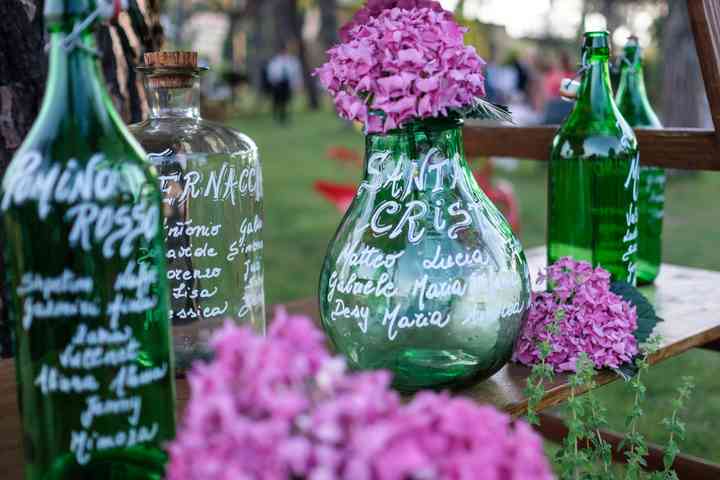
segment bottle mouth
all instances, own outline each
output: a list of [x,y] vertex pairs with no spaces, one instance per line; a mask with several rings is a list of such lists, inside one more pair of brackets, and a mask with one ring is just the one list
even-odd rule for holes
[[165,66],[161,67],[144,65],[136,66],[136,70],[144,75],[149,87],[158,88],[192,88],[199,77],[201,73],[209,69],[205,67],[196,67],[192,68],[184,67],[179,67],[175,68]]
[[197,76],[209,70],[209,68],[200,66],[195,67],[177,66],[158,66],[143,64],[136,66],[137,71],[145,75],[154,77],[157,76]]
[[640,43],[638,37],[634,35],[630,35],[632,36],[629,36],[626,43],[626,47],[634,48],[638,48],[640,47]]
[[[390,136],[411,134],[417,131],[441,131],[450,130],[462,127],[465,123],[463,118],[454,116],[437,116],[439,117],[419,118],[414,118],[408,121],[401,127],[396,128],[383,133],[373,133],[367,135],[369,136]],[[384,117],[384,112],[376,110],[369,113],[376,116]]]
[[184,88],[191,87],[200,74],[209,69],[198,65],[198,56],[197,52],[172,51],[168,52],[149,52],[144,55],[145,63],[135,69],[147,77],[149,85],[153,87]]
[[610,53],[609,32],[605,31],[592,31],[584,33],[583,58],[587,55],[597,57],[609,57]]

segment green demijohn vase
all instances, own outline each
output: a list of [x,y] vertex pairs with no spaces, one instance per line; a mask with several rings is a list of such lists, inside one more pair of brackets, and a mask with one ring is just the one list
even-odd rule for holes
[[636,139],[631,128],[623,118],[613,99],[608,63],[610,50],[607,32],[587,32],[582,51],[584,73],[578,93],[578,98],[573,110],[554,138],[551,152],[548,179],[548,264],[566,256],[588,261],[609,271],[614,279],[636,284],[637,274],[639,170],[639,153]]
[[367,134],[364,178],[329,247],[320,277],[320,311],[323,326],[337,350],[347,357],[349,365],[355,369],[388,369],[393,373],[395,387],[403,391],[456,386],[490,377],[510,359],[515,341],[528,312],[531,291],[526,260],[520,244],[502,215],[478,186],[464,157],[461,120],[430,119],[415,122],[401,129],[384,134]]
[[161,220],[161,198],[154,170],[118,115],[102,81],[91,31],[83,31],[76,43],[69,41],[71,31],[100,6],[109,17],[117,6],[88,0],[45,0],[45,14],[51,41],[49,76],[41,111],[32,129],[12,161],[2,182],[2,203],[9,316],[14,331],[18,400],[24,433],[25,479],[34,480],[163,479],[166,459],[164,445],[175,436],[173,360],[169,335],[168,298]]
[[[653,283],[658,276],[662,260],[662,235],[664,214],[666,175],[663,168],[652,166],[643,166],[641,158],[639,197],[639,229],[637,283],[643,285]],[[647,96],[644,79],[642,50],[636,37],[631,36],[626,44],[621,65],[621,77],[616,98],[618,108],[630,126],[636,128],[662,128],[662,125],[652,107]]]
[[145,54],[145,64],[140,70],[144,73],[150,108],[149,120],[131,126],[130,130],[149,154],[159,173],[160,187],[163,195],[164,229],[167,249],[168,279],[171,289],[171,315],[173,326],[173,341],[178,371],[183,372],[197,359],[210,355],[209,339],[229,318],[239,324],[248,324],[261,334],[265,329],[263,262],[263,244],[262,175],[257,145],[248,137],[234,130],[202,119],[200,112],[199,74],[206,69],[198,68],[196,52],[154,52]]

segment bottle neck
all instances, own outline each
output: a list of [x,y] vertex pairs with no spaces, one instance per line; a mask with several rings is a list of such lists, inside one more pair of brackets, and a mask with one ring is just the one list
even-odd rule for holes
[[173,82],[161,77],[150,76],[146,80],[146,87],[150,109],[151,118],[165,118],[172,117],[200,119],[200,94],[199,79],[197,76],[185,77],[179,82]]
[[432,190],[443,184],[449,189],[459,182],[463,183],[471,174],[462,150],[462,122],[448,119],[428,119],[414,122],[406,127],[383,134],[371,134],[366,136],[364,176],[366,183],[378,189],[382,186],[392,185],[393,190],[401,188],[410,188],[408,182],[413,182],[414,188]]
[[593,117],[606,117],[613,109],[613,99],[608,56],[604,54],[598,55],[588,50],[584,64],[585,69],[578,95],[578,106],[581,107],[583,114]]
[[50,28],[51,45],[48,77],[41,115],[55,116],[53,124],[58,125],[70,122],[83,133],[91,123],[100,119],[106,120],[108,116],[109,95],[103,81],[95,51],[95,40],[91,30],[86,31],[79,36],[77,44],[67,47],[66,42],[70,30],[66,28]]
[[617,94],[618,104],[623,105],[623,113],[630,108],[629,114],[641,112],[649,108],[649,102],[646,91],[642,61],[635,51],[626,51],[621,67],[621,76]]

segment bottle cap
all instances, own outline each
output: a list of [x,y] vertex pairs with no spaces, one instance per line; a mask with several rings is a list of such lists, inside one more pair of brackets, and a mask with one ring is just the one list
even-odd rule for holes
[[561,99],[568,101],[572,101],[577,100],[578,96],[578,92],[580,87],[580,82],[569,78],[564,78],[561,82],[560,93]]
[[129,1],[127,0],[98,0],[97,5],[98,10],[101,18],[105,20],[111,20],[117,18],[121,12],[128,9]]
[[582,50],[584,56],[586,52],[589,54],[609,57],[610,53],[610,48],[609,33],[606,31],[591,31],[584,34],[584,40]]
[[150,87],[181,88],[186,88],[192,85],[194,77],[200,72],[207,69],[198,67],[198,53],[190,51],[159,51],[145,53],[144,58],[145,64],[137,69],[147,75]]

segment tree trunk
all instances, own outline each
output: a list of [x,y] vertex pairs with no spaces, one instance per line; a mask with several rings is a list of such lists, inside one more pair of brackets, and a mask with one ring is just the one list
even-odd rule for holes
[[319,93],[317,84],[312,74],[307,47],[302,34],[303,26],[303,17],[300,12],[297,0],[287,0],[288,11],[288,15],[294,38],[297,43],[298,49],[298,54],[302,68],[304,84],[308,99],[308,106],[310,110],[319,110]]
[[[24,139],[38,114],[47,76],[47,56],[44,49],[46,41],[43,13],[44,0],[0,0],[0,18],[6,19],[0,22],[0,177],[4,173],[13,155]],[[129,122],[139,121],[148,110],[143,86],[135,71],[135,67],[145,50],[158,49],[162,42],[162,31],[159,20],[160,0],[131,0],[129,12],[124,14],[111,25],[104,25],[98,29],[97,38],[102,55],[102,65],[104,74],[114,101],[124,119]],[[0,356],[6,356],[11,352],[4,301],[0,305]],[[0,266],[0,291],[4,292],[4,266]],[[2,239],[0,235],[0,251],[2,251]]]
[[268,93],[261,90],[263,86],[262,77],[262,71],[274,53],[276,39],[274,34],[275,30],[275,21],[276,11],[279,7],[271,0],[251,0],[248,5],[248,16],[249,20],[246,24],[248,31],[248,42],[247,47],[248,59],[248,74],[250,81],[260,93]]
[[576,44],[581,46],[582,42],[583,36],[585,32],[585,26],[588,14],[590,13],[590,9],[589,0],[581,0],[581,12],[580,21],[576,35]]
[[620,25],[622,21],[621,17],[618,10],[620,2],[613,0],[602,0],[600,7],[600,13],[605,17],[606,21],[607,29],[610,32],[611,36]]
[[338,30],[337,7],[337,0],[318,0],[318,4],[320,12],[320,19],[321,23],[320,32],[320,39],[325,50],[328,50],[338,42]]
[[662,45],[664,61],[662,107],[664,125],[668,127],[708,127],[710,123],[709,110],[706,94],[690,24],[686,0],[674,0],[669,3],[669,13],[665,25]]
[[141,63],[145,52],[159,50],[163,43],[164,37],[160,19],[161,0],[131,0],[128,12],[121,14],[119,18],[108,25],[101,25],[97,31],[97,41],[102,53],[102,64],[104,76],[114,100],[115,105],[126,122],[134,124],[147,116],[148,108],[142,78],[136,73],[136,66]]
[[30,128],[39,110],[47,71],[47,58],[44,52],[44,32],[42,14],[42,0],[1,0],[0,5],[0,17],[6,19],[0,23],[0,168],[3,174],[12,157]]

